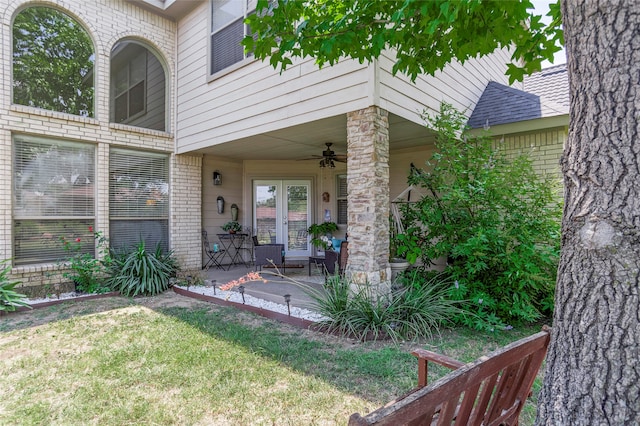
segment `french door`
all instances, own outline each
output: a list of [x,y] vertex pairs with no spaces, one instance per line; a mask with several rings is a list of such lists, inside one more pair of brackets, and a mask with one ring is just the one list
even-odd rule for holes
[[287,257],[307,257],[311,255],[311,248],[307,234],[307,230],[310,225],[311,216],[310,195],[311,182],[307,180],[255,180],[253,184],[254,214],[254,226],[258,240],[261,244],[276,243],[284,243]]

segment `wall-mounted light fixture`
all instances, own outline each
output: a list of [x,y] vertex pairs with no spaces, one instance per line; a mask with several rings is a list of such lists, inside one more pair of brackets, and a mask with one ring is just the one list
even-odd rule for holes
[[221,173],[217,170],[213,172],[213,184],[216,185],[221,185]]

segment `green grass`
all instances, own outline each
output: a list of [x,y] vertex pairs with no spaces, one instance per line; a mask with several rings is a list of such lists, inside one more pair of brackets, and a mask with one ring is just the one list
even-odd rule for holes
[[[462,330],[445,331],[440,338],[414,345],[392,345],[388,343],[362,343],[293,328],[243,312],[192,301],[189,307],[154,307],[151,299],[110,298],[48,308],[4,317],[0,323],[0,373],[4,379],[0,391],[0,424],[104,424],[345,424],[350,413],[370,411],[412,388],[416,380],[416,362],[407,351],[416,345],[439,351],[463,360],[469,360],[538,329],[534,328],[490,335]],[[433,369],[434,378],[446,372]]]

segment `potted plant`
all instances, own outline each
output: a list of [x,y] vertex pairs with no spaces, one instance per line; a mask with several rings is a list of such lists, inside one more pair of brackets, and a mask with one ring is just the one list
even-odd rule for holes
[[403,272],[409,268],[410,264],[405,257],[405,255],[400,248],[402,245],[401,241],[397,237],[399,236],[392,232],[390,236],[390,244],[389,261],[391,272],[391,280],[394,281],[399,274]]
[[[391,271],[391,278],[393,282],[399,274],[407,270],[411,265],[415,263],[420,254],[420,249],[417,238],[412,231],[404,214],[400,217],[394,216],[390,216],[390,235],[389,240],[390,244],[389,251],[389,260]],[[395,221],[403,221],[401,226]]]
[[333,232],[338,230],[338,225],[334,222],[325,222],[318,224],[314,224],[309,227],[307,231],[312,236],[311,243],[313,246],[323,250],[327,250],[332,249],[333,245],[331,240]]
[[222,229],[232,234],[234,234],[237,232],[242,230],[242,225],[237,221],[233,220],[228,222],[221,226]]

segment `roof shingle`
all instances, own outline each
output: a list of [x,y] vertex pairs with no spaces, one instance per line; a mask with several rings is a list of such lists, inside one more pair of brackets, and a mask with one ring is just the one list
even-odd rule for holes
[[524,82],[525,92],[493,81],[489,82],[477,104],[468,122],[471,128],[489,127],[497,125],[568,114],[569,110],[569,99],[568,80],[566,70],[566,65],[559,65],[541,71],[526,78]]

